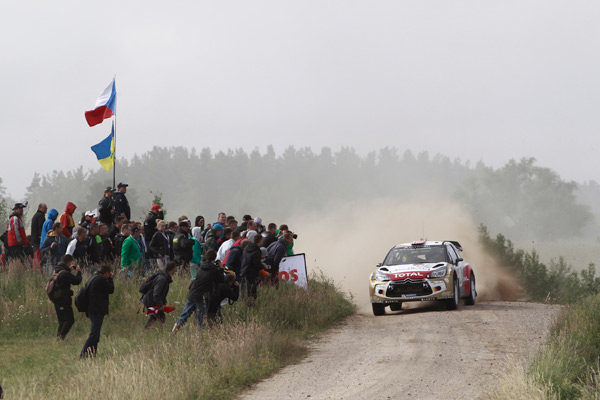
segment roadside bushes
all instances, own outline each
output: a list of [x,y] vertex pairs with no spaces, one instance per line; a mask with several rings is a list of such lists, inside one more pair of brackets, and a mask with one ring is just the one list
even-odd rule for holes
[[527,296],[533,301],[541,301],[550,300],[565,304],[570,303],[587,296],[600,293],[600,277],[596,276],[595,264],[590,263],[587,268],[578,274],[568,265],[563,257],[551,261],[549,267],[540,261],[538,253],[534,250],[527,252],[521,249],[515,249],[512,242],[503,235],[499,233],[495,239],[490,236],[487,227],[482,224],[479,228],[479,241],[490,255],[497,259],[501,265],[512,270],[517,274]]

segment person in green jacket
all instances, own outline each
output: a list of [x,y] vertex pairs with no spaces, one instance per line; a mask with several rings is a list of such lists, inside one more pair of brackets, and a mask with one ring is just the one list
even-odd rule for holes
[[142,269],[141,270],[142,263],[141,252],[137,240],[141,234],[140,227],[136,226],[131,228],[131,234],[123,242],[121,253],[121,269],[129,276],[133,275],[133,273],[141,273]]
[[202,255],[202,250],[201,237],[202,233],[200,229],[193,229],[191,238],[194,242],[193,247],[193,256],[190,265],[191,280],[194,280],[197,272],[200,267]]

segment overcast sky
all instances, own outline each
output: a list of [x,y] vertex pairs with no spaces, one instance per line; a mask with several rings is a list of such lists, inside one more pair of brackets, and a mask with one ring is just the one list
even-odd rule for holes
[[9,192],[19,200],[35,171],[46,173],[78,167],[95,168],[99,166],[90,148],[111,133],[109,121],[89,129],[82,114],[93,107],[99,94],[117,74],[118,156],[130,157],[158,146],[210,147],[214,151],[237,147],[265,150],[272,143],[278,153],[289,145],[334,148],[353,146],[362,154],[387,145],[478,161],[497,167],[512,158],[535,157],[539,165],[554,168],[564,179],[600,181],[600,1],[478,1],[346,1],[226,1],[130,2],[105,0],[101,3],[74,1],[3,1],[0,17],[0,125],[3,141],[0,174]]

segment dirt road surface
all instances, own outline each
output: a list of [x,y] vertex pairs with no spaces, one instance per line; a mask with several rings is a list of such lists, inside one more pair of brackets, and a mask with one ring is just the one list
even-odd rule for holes
[[299,364],[286,367],[277,374],[255,386],[242,396],[241,400],[329,399],[477,399],[493,388],[497,377],[505,368],[508,362],[527,360],[541,345],[559,311],[557,306],[519,302],[480,302],[471,307],[461,305],[458,311],[445,311],[444,305],[437,303],[419,304],[419,307],[391,313],[388,307],[386,316],[375,317],[366,313],[353,316],[341,327],[329,333],[314,343],[308,356]]

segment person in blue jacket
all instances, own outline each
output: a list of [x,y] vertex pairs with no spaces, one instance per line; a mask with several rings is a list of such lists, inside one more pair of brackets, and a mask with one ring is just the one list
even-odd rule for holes
[[51,231],[54,223],[55,222],[58,215],[58,211],[55,209],[51,209],[48,213],[47,218],[42,227],[40,246],[43,244],[47,234]]

